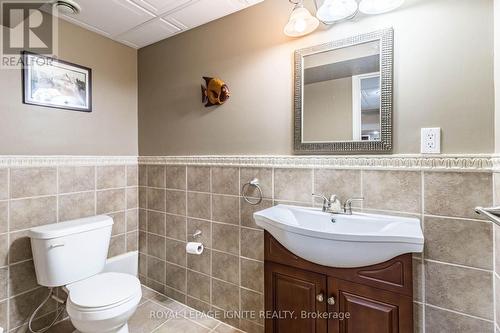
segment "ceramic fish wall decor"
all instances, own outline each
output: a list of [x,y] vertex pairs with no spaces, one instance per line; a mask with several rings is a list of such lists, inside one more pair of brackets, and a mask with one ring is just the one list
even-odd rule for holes
[[209,107],[215,105],[221,105],[225,103],[229,99],[230,95],[229,89],[225,82],[217,78],[203,77],[206,83],[206,86],[201,85],[202,97],[202,102],[205,103],[205,107]]

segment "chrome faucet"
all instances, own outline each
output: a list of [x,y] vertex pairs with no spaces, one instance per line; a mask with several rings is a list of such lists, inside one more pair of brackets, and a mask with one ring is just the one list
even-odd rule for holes
[[337,195],[333,194],[328,198],[322,194],[317,194],[313,193],[312,196],[317,197],[323,199],[322,211],[331,213],[336,214],[341,214],[352,215],[352,202],[357,201],[362,201],[365,199],[361,197],[357,198],[350,198],[345,201],[343,205],[342,205],[340,200],[338,199]]

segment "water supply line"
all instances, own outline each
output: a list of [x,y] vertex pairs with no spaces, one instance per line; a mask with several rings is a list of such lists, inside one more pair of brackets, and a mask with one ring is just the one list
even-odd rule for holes
[[56,316],[52,322],[47,326],[38,330],[34,330],[32,327],[32,324],[37,314],[48,301],[52,299],[56,301],[57,303],[61,304],[65,304],[65,301],[54,294],[54,288],[49,288],[49,294],[35,310],[31,316],[29,320],[28,327],[30,332],[33,333],[41,333],[45,332],[53,326],[64,311],[65,307],[61,307],[61,309],[57,310],[56,315]]

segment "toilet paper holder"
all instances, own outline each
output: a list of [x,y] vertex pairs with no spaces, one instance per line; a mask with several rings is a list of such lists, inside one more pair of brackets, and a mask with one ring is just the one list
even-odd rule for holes
[[191,235],[192,238],[196,240],[197,239],[202,236],[202,231],[198,229]]

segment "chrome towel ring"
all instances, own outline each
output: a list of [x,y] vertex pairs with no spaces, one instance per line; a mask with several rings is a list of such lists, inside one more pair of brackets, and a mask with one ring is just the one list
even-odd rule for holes
[[[258,178],[253,178],[250,182],[246,183],[242,186],[242,196],[246,202],[252,205],[257,205],[261,203],[263,198],[263,193],[261,188],[259,182]],[[249,186],[251,186],[256,187],[259,193],[259,197],[256,201],[252,201],[247,197],[246,192]]]

